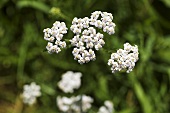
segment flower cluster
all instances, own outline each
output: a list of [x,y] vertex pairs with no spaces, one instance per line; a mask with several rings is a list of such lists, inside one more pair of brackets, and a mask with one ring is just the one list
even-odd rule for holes
[[83,31],[82,36],[78,35],[74,36],[75,37],[71,40],[70,41],[73,46],[77,46],[73,49],[72,53],[74,57],[75,60],[79,60],[77,61],[81,64],[89,62],[89,61],[94,60],[96,59],[95,52],[94,54],[93,48],[95,48],[95,50],[98,50],[102,48],[102,47],[105,43],[103,39],[103,34],[99,33],[96,33],[96,31],[93,27],[89,27],[89,28]]
[[47,28],[43,30],[44,34],[44,38],[47,42],[48,40],[48,43],[46,47],[46,48],[49,54],[50,53],[59,53],[61,50],[61,48],[65,48],[66,47],[66,43],[65,41],[61,41],[63,37],[63,35],[67,33],[67,29],[68,29],[65,24],[64,22],[55,21],[57,22],[53,23],[53,25],[51,29],[49,28]]
[[77,35],[81,34],[82,30],[85,28],[89,28],[89,23],[90,21],[88,17],[83,18],[79,18],[79,20],[76,16],[72,21],[72,24],[70,28],[72,32],[73,30],[73,33]]
[[93,25],[98,28],[102,28],[104,32],[106,32],[110,35],[114,34],[115,33],[115,29],[114,29],[116,25],[114,25],[116,24],[112,22],[113,18],[112,14],[110,13],[98,11],[96,11],[92,13],[91,16],[90,21],[90,25]]
[[108,60],[108,65],[111,66],[112,73],[114,73],[116,71],[120,71],[126,69],[128,70],[126,72],[128,73],[132,71],[134,67],[136,62],[137,62],[138,58],[138,47],[137,45],[133,46],[132,47],[129,43],[125,43],[124,45],[124,49],[120,49],[116,51],[118,52],[114,53],[111,54],[111,59]]
[[96,113],[113,113],[114,109],[113,108],[113,103],[110,101],[105,101],[104,104],[104,106],[100,107],[98,112]]
[[116,27],[115,23],[112,22],[113,18],[112,14],[110,13],[98,11],[96,11],[92,13],[89,19],[88,17],[83,18],[79,18],[75,17],[72,22],[72,24],[70,28],[73,33],[77,35],[81,34],[82,30],[86,28],[90,28],[88,27],[93,26],[101,29],[102,28],[104,32],[106,32],[110,35],[115,33],[115,25]]
[[41,94],[40,89],[41,89],[39,85],[37,85],[33,82],[29,85],[24,85],[24,90],[22,95],[23,99],[23,102],[30,105],[34,104],[36,102],[36,98],[40,96],[41,96]]
[[[98,11],[96,11],[92,13],[91,18],[86,17],[81,19],[80,17],[79,19],[76,17],[74,18],[72,22],[72,24],[70,28],[73,32],[75,35],[70,41],[72,46],[74,46],[75,47],[72,52],[73,55],[75,60],[79,60],[78,61],[80,64],[87,63],[92,60],[95,60],[96,58],[95,54],[93,49],[97,50],[101,49],[104,45],[105,43],[103,39],[104,35],[98,32],[97,34],[95,27],[100,28],[103,28],[103,31],[106,32],[111,35],[112,34],[114,34],[114,30],[115,24],[112,22],[113,18],[112,14],[110,13]],[[101,20],[99,20],[100,14],[101,16]],[[94,27],[92,27],[93,25]]]
[[74,89],[78,89],[80,87],[81,83],[81,78],[82,74],[79,72],[73,73],[75,72],[69,71],[68,71],[62,75],[62,79],[63,80],[59,81],[58,86],[63,92],[68,93],[73,93]]
[[70,113],[68,112],[71,111],[75,113],[81,113],[81,111],[85,112],[91,108],[91,104],[93,101],[93,99],[89,96],[83,95],[79,95],[75,97],[74,96],[69,98],[65,97],[62,97],[58,96],[56,100],[57,102],[57,104],[59,108],[62,112],[66,112]]

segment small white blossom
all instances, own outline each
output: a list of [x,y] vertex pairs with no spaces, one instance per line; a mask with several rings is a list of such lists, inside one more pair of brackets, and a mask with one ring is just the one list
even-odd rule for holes
[[68,93],[73,93],[74,91],[74,89],[78,89],[80,87],[81,83],[81,78],[82,74],[79,72],[73,73],[75,72],[69,71],[68,71],[62,75],[62,79],[63,80],[59,81],[58,86],[63,92]]
[[71,111],[75,113],[81,113],[81,109],[83,112],[87,112],[91,107],[91,103],[93,102],[93,98],[89,97],[91,96],[81,95],[79,95],[75,97],[73,96],[69,98],[67,97],[62,97],[58,96],[57,99],[56,98],[58,108],[63,112],[67,112],[69,113]]
[[112,73],[115,73],[115,71],[120,71],[125,69],[127,70],[126,72],[128,73],[132,71],[135,66],[135,64],[138,60],[139,59],[138,56],[139,52],[138,51],[138,47],[137,45],[133,46],[132,47],[129,43],[125,43],[124,45],[124,49],[120,49],[116,51],[118,52],[114,53],[111,54],[111,59],[108,60],[108,65],[111,66]]
[[97,20],[102,12],[100,11],[96,11],[92,13],[91,14],[91,18],[95,19],[96,20]]
[[98,20],[95,22],[95,27],[100,28],[102,28],[103,24],[102,25],[102,21]]
[[46,48],[49,54],[50,53],[59,53],[61,50],[61,48],[65,48],[66,47],[66,43],[65,41],[61,41],[64,35],[65,34],[67,33],[67,29],[68,29],[65,24],[66,23],[62,22],[57,21],[53,24],[52,28],[47,28],[43,30],[44,34],[44,39],[47,41],[49,41],[46,47]]
[[113,103],[110,101],[105,101],[104,104],[104,106],[100,107],[98,112],[96,113],[113,113],[114,112]]
[[24,85],[24,90],[22,96],[24,104],[25,103],[31,105],[35,103],[36,102],[36,98],[40,96],[41,96],[41,94],[40,89],[41,89],[39,85],[37,85],[33,82],[29,85]]

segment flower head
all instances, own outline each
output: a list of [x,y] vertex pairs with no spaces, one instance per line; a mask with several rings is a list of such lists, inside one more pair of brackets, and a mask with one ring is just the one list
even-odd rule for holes
[[100,28],[98,29],[103,29],[104,32],[106,32],[111,35],[112,34],[114,34],[114,30],[115,24],[112,22],[113,18],[112,14],[110,13],[98,11],[96,11],[92,13],[90,18],[87,17],[83,18],[79,18],[75,17],[72,22],[72,24],[70,28],[72,32],[76,35],[70,40],[72,46],[76,47],[74,48],[72,53],[76,61],[77,59],[80,64],[87,63],[92,60],[96,60],[96,56],[94,50],[99,50],[105,45],[105,41],[103,40],[104,36],[104,35],[96,31],[95,27]]
[[115,33],[114,29],[116,25],[114,25],[116,24],[112,22],[113,18],[112,14],[110,13],[98,11],[96,11],[92,13],[91,16],[90,21],[90,25],[94,25],[96,27],[101,29],[102,28],[104,32],[106,32],[110,35],[114,34]]
[[41,95],[40,89],[41,89],[39,85],[37,85],[33,82],[29,85],[24,85],[24,90],[22,95],[23,99],[23,102],[30,105],[34,104],[36,101],[36,97],[42,96]]
[[76,97],[67,98],[69,97],[62,97],[58,96],[56,100],[57,104],[58,107],[61,111],[66,112],[72,109],[70,108],[73,103],[74,103],[75,99],[74,98]]
[[53,24],[52,28],[47,28],[43,30],[44,34],[44,38],[47,42],[48,40],[48,43],[46,47],[46,48],[49,53],[59,53],[61,50],[61,48],[65,48],[66,47],[66,43],[65,41],[61,41],[64,35],[65,34],[67,33],[67,29],[68,29],[65,24],[66,23],[62,22],[57,21]]
[[[81,96],[82,100],[81,98],[82,104],[82,108],[83,112],[85,112],[91,108],[91,103],[93,103],[93,98],[89,96],[83,95]],[[80,96],[79,97],[80,99]]]
[[113,54],[112,52],[111,57],[108,61],[108,65],[111,66],[111,69],[113,73],[116,71],[120,71],[125,69],[127,70],[126,72],[128,73],[132,71],[134,67],[136,62],[137,62],[139,58],[138,57],[139,52],[138,51],[138,47],[137,45],[133,46],[132,47],[129,43],[125,43],[124,45],[124,49],[120,49],[116,51],[118,52],[114,53]]
[[81,83],[81,78],[82,74],[79,72],[73,73],[75,72],[69,71],[65,73],[62,75],[62,79],[63,80],[59,81],[58,85],[61,90],[66,93],[73,93],[74,91],[74,89],[78,89],[80,87]]

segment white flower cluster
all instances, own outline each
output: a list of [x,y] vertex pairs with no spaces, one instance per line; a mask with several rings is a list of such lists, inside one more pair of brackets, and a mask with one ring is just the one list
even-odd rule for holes
[[98,112],[96,113],[113,113],[114,109],[113,107],[113,103],[110,101],[105,101],[104,104],[104,106],[100,107]]
[[89,97],[91,96],[82,95],[82,96],[79,95],[75,97],[74,96],[69,98],[67,97],[62,97],[58,96],[57,99],[56,98],[58,108],[63,112],[67,112],[69,113],[69,111],[71,111],[75,113],[81,113],[81,111],[86,112],[91,108],[91,103],[93,102],[93,98]]
[[44,39],[48,41],[49,41],[46,47],[47,51],[50,53],[59,53],[61,50],[61,48],[65,48],[66,47],[66,43],[65,41],[61,41],[64,35],[65,34],[67,33],[67,29],[68,29],[65,24],[64,22],[55,21],[57,22],[53,23],[53,25],[51,29],[49,28],[47,28],[43,30],[44,34]]
[[93,27],[89,27],[88,29],[83,31],[82,36],[78,35],[74,36],[75,37],[71,40],[70,41],[73,46],[77,46],[73,49],[72,53],[74,57],[75,60],[79,60],[77,61],[81,64],[86,63],[92,60],[95,60],[96,58],[95,54],[93,50],[94,47],[97,50],[101,49],[102,47],[105,43],[103,39],[103,34],[99,33],[96,33],[96,31]]
[[112,14],[110,13],[98,11],[96,11],[92,13],[90,18],[86,17],[81,19],[80,17],[79,19],[76,17],[74,18],[72,22],[72,26],[70,28],[73,32],[73,33],[77,35],[80,34],[81,34],[81,33],[84,28],[88,28],[91,26],[89,25],[94,26],[98,28],[103,28],[103,31],[109,33],[107,34],[111,34],[110,35],[115,33],[115,25],[116,27],[115,23],[112,22],[113,18]]
[[109,33],[107,34],[111,35],[115,33],[115,25],[116,27],[115,23],[112,22],[113,18],[112,14],[110,13],[98,11],[96,11],[92,13],[91,16],[90,21],[90,25],[93,25],[98,28],[103,28],[103,31]]
[[[87,63],[92,60],[95,60],[96,58],[93,48],[96,50],[97,50],[101,49],[104,45],[105,43],[103,39],[104,35],[100,33],[97,33],[95,28],[94,27],[100,28],[103,28],[103,31],[106,32],[111,35],[112,33],[113,35],[115,31],[114,30],[115,24],[112,22],[113,18],[112,14],[110,13],[98,11],[96,11],[92,13],[91,18],[86,17],[81,19],[80,17],[79,19],[76,17],[74,18],[72,22],[72,24],[70,28],[73,32],[76,35],[70,40],[71,44],[71,45],[75,46],[75,47],[72,52],[73,55],[75,60],[79,60],[78,61],[80,64]],[[101,15],[101,20],[98,20],[100,15]],[[93,27],[91,26],[95,26]]]
[[68,93],[73,93],[74,91],[74,89],[78,89],[80,87],[81,83],[81,79],[82,73],[78,72],[75,73],[71,71],[68,71],[62,75],[62,79],[63,80],[59,81],[58,86],[63,92]]
[[36,98],[40,96],[41,96],[41,94],[40,89],[41,89],[39,85],[37,85],[33,82],[29,85],[24,85],[24,90],[22,96],[24,104],[25,103],[31,105],[35,103],[36,102]]
[[138,46],[137,45],[133,46],[132,47],[129,43],[125,43],[124,45],[124,49],[121,49],[117,50],[117,53],[112,53],[111,55],[111,59],[108,60],[108,65],[111,66],[112,73],[115,73],[115,71],[120,71],[126,69],[128,70],[126,72],[128,73],[132,71],[134,67],[136,62],[137,62],[138,58],[138,54],[139,54],[138,50]]

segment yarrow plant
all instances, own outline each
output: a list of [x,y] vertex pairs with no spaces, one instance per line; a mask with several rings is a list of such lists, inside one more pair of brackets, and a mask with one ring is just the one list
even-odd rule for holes
[[[81,64],[87,63],[91,61],[96,59],[96,56],[95,51],[101,50],[100,49],[105,45],[104,37],[105,36],[101,33],[97,31],[102,31],[107,33],[111,35],[115,33],[115,23],[111,22],[113,21],[113,17],[111,13],[104,12],[98,11],[94,11],[96,12],[91,13],[90,19],[89,17],[79,18],[75,17],[72,21],[72,26],[71,24],[70,30],[74,33],[74,37],[70,40],[69,40],[71,44],[73,47],[72,53],[74,57],[74,60],[76,60]],[[108,65],[111,66],[112,73],[115,73],[116,71],[127,70],[126,72],[128,73],[132,71],[135,65],[139,58],[138,57],[139,52],[138,51],[138,45],[132,46],[128,43],[125,44],[124,45],[124,49],[120,49],[115,53],[111,53],[111,57],[108,61]],[[62,22],[56,21],[51,29],[49,28],[44,29],[44,39],[48,41],[49,41],[46,47],[48,53],[58,53],[62,50],[60,49],[66,47],[66,43],[65,41],[61,41],[63,37],[67,32],[68,28],[66,26],[64,22]],[[61,90],[62,89],[63,85],[60,85]],[[69,91],[64,91],[67,92],[71,92],[71,90]],[[98,28],[97,30],[95,29]]]
[[74,46],[75,47],[72,52],[73,55],[75,60],[79,60],[78,61],[80,64],[87,63],[92,60],[95,60],[96,58],[95,51],[92,49],[99,50],[104,46],[105,42],[103,39],[104,37],[104,35],[96,31],[97,30],[93,27],[96,27],[100,29],[103,28],[103,31],[106,32],[111,35],[112,33],[113,35],[115,31],[114,30],[115,24],[112,22],[113,18],[112,14],[110,13],[98,11],[96,11],[92,13],[90,18],[86,17],[82,19],[80,17],[79,19],[76,17],[73,19],[72,24],[70,28],[73,32],[76,35],[70,41],[72,46]]
[[24,85],[23,89],[24,87],[24,90],[22,95],[23,101],[24,103],[30,105],[34,104],[36,102],[36,98],[41,96],[41,92],[40,91],[41,87],[39,85],[35,85],[37,84],[33,82],[29,85]]
[[78,72],[75,73],[71,71],[68,71],[62,75],[62,79],[63,80],[59,81],[58,86],[63,92],[68,93],[73,93],[74,91],[74,89],[78,89],[81,85],[81,79],[82,73]]
[[43,30],[44,34],[44,38],[47,42],[48,40],[48,43],[46,47],[46,48],[49,54],[50,53],[59,53],[61,50],[61,48],[65,48],[66,47],[66,43],[65,41],[61,41],[64,35],[65,34],[67,33],[67,29],[68,29],[65,24],[66,23],[57,21],[53,24],[52,28],[47,28]]
[[[69,40],[70,44],[73,48],[72,54],[73,54],[75,60],[77,60],[79,64],[87,63],[96,59],[95,51],[100,50],[105,44],[103,31],[111,35],[115,33],[115,23],[113,23],[113,17],[111,13],[104,12],[98,11],[91,13],[90,19],[89,17],[79,18],[75,17],[72,21],[72,26],[71,24],[70,30],[74,33],[74,37]],[[135,64],[139,58],[138,46],[136,45],[133,46],[128,43],[124,43],[124,49],[118,49],[116,53],[111,53],[111,57],[108,61],[108,65],[111,66],[112,73],[115,73],[117,71],[126,70],[127,73],[131,72],[135,66]],[[94,101],[92,97],[88,96],[85,94],[79,94],[81,95],[67,97],[58,95],[56,98],[56,103],[60,111],[64,113],[87,113],[92,106],[93,101]],[[63,39],[63,37],[67,32],[68,28],[67,28],[65,23],[63,22],[56,21],[51,28],[47,28],[43,30],[44,34],[44,39],[48,42],[46,48],[49,54],[55,53],[59,53],[62,48],[66,48],[66,43]],[[81,85],[81,81],[82,73],[80,72],[76,72],[68,71],[62,75],[62,79],[58,83],[58,87],[65,93],[74,93],[75,89],[79,89]],[[37,98],[41,96],[41,87],[33,82],[29,85],[24,85],[24,90],[22,94],[23,102],[26,104],[31,105],[35,103]],[[104,106],[100,107],[97,113],[113,113],[114,111],[113,103],[108,100],[104,102]]]
[[112,52],[111,57],[108,61],[108,65],[111,66],[112,73],[116,73],[114,72],[119,71],[126,69],[127,70],[126,72],[128,73],[132,71],[135,66],[135,64],[139,58],[138,57],[138,47],[137,45],[133,46],[128,43],[125,43],[124,45],[124,49],[120,49],[116,51],[118,52],[114,53],[113,54]]

